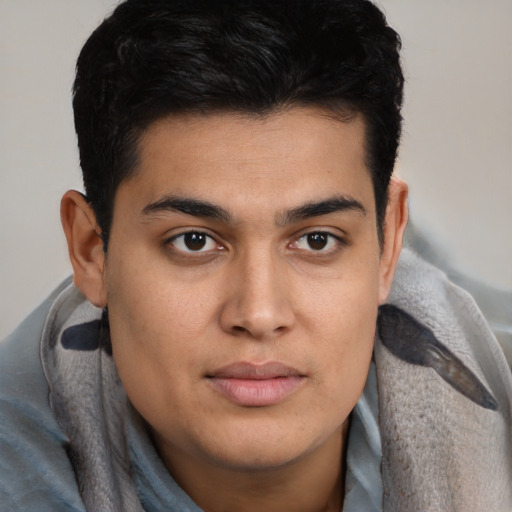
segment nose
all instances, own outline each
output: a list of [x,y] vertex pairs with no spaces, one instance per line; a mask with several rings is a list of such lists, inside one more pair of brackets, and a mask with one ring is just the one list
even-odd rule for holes
[[229,271],[229,275],[226,285],[227,298],[223,305],[220,317],[221,328],[232,335],[241,336],[249,336],[257,340],[270,339],[283,334],[291,329],[295,320],[295,316],[291,301],[291,290],[289,286],[286,270],[282,268],[283,263],[278,261],[279,257],[267,251],[254,251],[239,260]]

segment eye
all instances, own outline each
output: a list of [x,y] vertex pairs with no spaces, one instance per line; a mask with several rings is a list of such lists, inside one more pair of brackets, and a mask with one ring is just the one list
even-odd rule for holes
[[220,248],[219,244],[210,236],[203,232],[193,231],[183,233],[176,236],[169,240],[169,244],[173,246],[177,250],[189,253],[196,252],[208,252]]
[[333,252],[344,244],[343,240],[339,237],[327,232],[311,232],[303,235],[296,240],[293,245],[296,249],[316,252],[327,253]]

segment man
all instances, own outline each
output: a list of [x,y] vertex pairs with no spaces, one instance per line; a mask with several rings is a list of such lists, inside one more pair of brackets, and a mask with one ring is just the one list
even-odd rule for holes
[[80,54],[74,90],[74,110],[86,196],[70,190],[62,199],[61,213],[74,272],[74,285],[65,284],[2,346],[2,479],[0,501],[8,510],[289,510],[294,511],[375,510],[507,510],[512,504],[510,426],[511,380],[504,356],[470,299],[445,281],[443,276],[409,253],[403,258],[389,299],[407,220],[407,185],[391,177],[399,139],[403,80],[399,62],[399,39],[376,7],[368,1],[233,2],[127,0],[93,33]]

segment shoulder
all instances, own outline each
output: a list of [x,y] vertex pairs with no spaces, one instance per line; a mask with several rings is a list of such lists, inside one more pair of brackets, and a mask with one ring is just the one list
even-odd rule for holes
[[56,296],[67,283],[63,283],[55,292],[30,314],[10,336],[0,343],[0,503],[9,510],[37,510],[41,511],[84,510],[78,492],[73,473],[66,451],[67,439],[56,422],[48,402],[48,387],[39,357],[41,333],[49,310]]
[[382,468],[385,510],[392,510],[472,510],[510,510],[512,498],[510,463],[512,451],[510,418],[512,414],[512,376],[503,351],[472,297],[447,279],[446,275],[409,251],[404,250],[388,302],[380,311],[375,351],[379,398],[379,419],[382,442]]

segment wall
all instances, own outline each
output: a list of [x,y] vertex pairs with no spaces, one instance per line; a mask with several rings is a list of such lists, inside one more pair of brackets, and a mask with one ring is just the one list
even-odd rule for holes
[[[411,185],[411,209],[415,223],[435,241],[453,264],[474,276],[502,288],[512,290],[512,35],[510,28],[512,8],[511,0],[459,0],[441,1],[381,0],[390,22],[402,34],[407,82],[404,138],[397,170]],[[59,200],[64,190],[81,187],[70,102],[70,95],[75,59],[86,37],[116,2],[105,0],[3,0],[0,4],[0,214],[2,221],[0,228],[0,337],[6,335],[70,270],[59,219]]]

